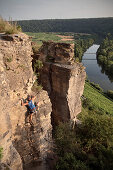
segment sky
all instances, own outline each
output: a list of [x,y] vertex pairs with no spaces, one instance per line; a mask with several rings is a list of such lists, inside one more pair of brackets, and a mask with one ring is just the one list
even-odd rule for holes
[[39,19],[61,19],[80,18],[92,18],[109,17],[113,17],[113,0],[0,0],[0,16],[4,17],[3,18],[8,20],[10,16],[12,19],[13,20],[20,20]]

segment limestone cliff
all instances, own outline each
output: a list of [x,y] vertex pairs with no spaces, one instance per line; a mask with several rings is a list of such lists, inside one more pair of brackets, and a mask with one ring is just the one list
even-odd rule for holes
[[32,68],[32,60],[31,56],[32,54],[32,50],[31,43],[27,35],[21,33],[17,35],[1,35],[0,40],[0,99],[0,107],[1,111],[0,122],[0,145],[3,149],[3,157],[1,161],[6,166],[10,167],[13,170],[18,170],[24,169],[31,165],[34,161],[38,162],[45,158],[47,154],[47,152],[50,148],[51,134],[51,120],[50,116],[51,112],[51,104],[47,92],[43,91],[36,95],[36,101],[40,101],[41,105],[40,104],[40,109],[36,115],[33,115],[33,120],[34,126],[32,127],[26,121],[26,116],[27,110],[25,106],[23,108],[21,105],[20,99],[23,98],[25,99],[29,93],[30,94],[35,95],[31,88],[35,80],[35,77]]
[[[53,125],[58,123],[58,121],[63,121],[63,122],[76,119],[76,115],[81,112],[81,102],[80,98],[83,92],[84,85],[85,79],[85,73],[84,68],[80,63],[75,63],[73,58],[74,52],[74,45],[72,44],[45,42],[44,43],[39,52],[39,55],[33,60],[39,59],[43,61],[43,67],[41,71],[40,77],[43,87],[46,91],[42,90],[37,93],[33,91],[32,87],[34,83],[36,78],[34,75],[32,68],[32,50],[31,43],[28,36],[22,33],[18,34],[12,35],[0,35],[0,104],[1,113],[0,120],[0,145],[3,149],[3,155],[2,159],[0,163],[0,168],[5,169],[4,166],[12,170],[31,170],[35,165],[38,169],[42,169],[44,170],[48,168],[46,162],[47,155],[51,155],[52,139],[52,132],[51,117],[52,119]],[[28,121],[27,109],[25,106],[21,106],[21,102],[20,99],[22,98],[26,99],[28,94],[36,95],[36,101],[40,102],[39,111],[35,114],[33,114],[33,126],[30,125]]]
[[39,59],[42,60],[44,65],[41,74],[41,82],[43,86],[44,89],[47,90],[51,100],[52,106],[52,118],[53,124],[57,124],[59,120],[60,121],[65,122],[69,120],[75,120],[77,115],[77,114],[81,112],[81,100],[80,98],[83,93],[84,86],[86,73],[82,64],[74,62],[74,48],[73,44],[58,43],[48,42],[44,42],[43,46],[41,47]]

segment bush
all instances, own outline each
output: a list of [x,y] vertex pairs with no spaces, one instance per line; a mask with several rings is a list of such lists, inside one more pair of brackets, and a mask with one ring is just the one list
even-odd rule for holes
[[39,73],[38,72],[43,66],[43,64],[41,60],[36,60],[34,63],[34,72],[37,73],[35,72]]
[[113,91],[112,90],[108,90],[107,92],[108,98],[109,96],[112,100],[113,98]]
[[42,90],[42,86],[38,84],[38,81],[36,80],[33,85],[31,90],[35,92],[38,92]]
[[85,98],[84,100],[83,98],[82,105],[84,108],[85,108],[90,106],[91,104],[91,100],[87,98]]
[[86,144],[85,148],[86,147],[89,151],[90,150],[95,146],[98,144],[100,144],[108,148],[113,147],[113,117],[111,116],[112,117],[105,115],[100,115],[92,113],[91,115],[91,112],[89,116],[88,114],[82,121],[82,128],[80,130],[79,136]]
[[111,170],[113,169],[113,161],[112,163],[113,157],[113,116],[104,115],[100,115],[90,111],[89,113],[82,117],[82,124],[72,129],[69,123],[60,123],[58,127],[56,128],[55,139],[57,148],[58,160],[56,167],[57,170],[72,170],[77,169],[84,170],[86,169],[95,170],[97,169],[102,170],[106,169]]
[[81,161],[76,159],[74,155],[71,153],[66,153],[65,152],[64,157],[60,157],[58,163],[57,161],[56,169],[59,170],[88,170],[89,168],[85,165],[86,164]]
[[32,45],[33,52],[34,54],[38,54],[38,53],[40,46],[40,45],[35,42],[33,42]]
[[2,157],[2,154],[3,148],[0,148],[0,161]]
[[100,84],[95,84],[94,82],[90,82],[90,84],[98,90],[102,92],[104,90],[98,85]]

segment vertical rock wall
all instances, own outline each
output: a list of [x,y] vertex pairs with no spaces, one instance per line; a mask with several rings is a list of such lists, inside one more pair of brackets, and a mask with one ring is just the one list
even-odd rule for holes
[[[35,77],[32,68],[32,57],[31,59],[32,51],[31,43],[29,40],[28,36],[22,33],[17,35],[4,35],[0,37],[0,96],[1,94],[0,101],[0,107],[1,111],[0,122],[0,145],[3,149],[3,157],[1,161],[3,163],[7,166],[14,170],[20,170],[24,168],[28,170],[28,167],[33,166],[33,163],[43,164],[45,157],[46,159],[47,153],[51,147],[51,116],[50,118],[51,110],[51,105],[50,100],[46,92],[42,90],[39,94],[37,94],[31,90],[31,88],[35,80]],[[33,120],[34,126],[30,126],[27,115],[27,109],[25,106],[21,106],[21,102],[20,99],[22,98],[26,99],[28,94],[36,95],[36,101],[41,102],[40,109],[35,116],[35,113],[33,116]]]
[[[71,120],[75,120],[77,115],[77,114],[81,112],[81,100],[80,98],[83,92],[85,80],[86,72],[85,74],[84,67],[79,63],[74,63],[74,46],[70,44],[58,43],[48,42],[50,43],[44,43],[43,47],[42,45],[40,56],[39,59],[43,61],[44,65],[41,74],[41,81],[43,86],[45,90],[47,90],[51,100],[52,106],[52,114],[53,124],[57,124],[59,120],[60,121],[65,122],[71,119]],[[52,56],[50,57],[48,61],[48,56]]]

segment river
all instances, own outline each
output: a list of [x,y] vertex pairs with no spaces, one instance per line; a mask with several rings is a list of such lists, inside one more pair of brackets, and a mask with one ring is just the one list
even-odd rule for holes
[[105,91],[109,90],[113,90],[113,82],[111,82],[106,74],[101,72],[102,68],[98,65],[96,58],[96,54],[97,50],[99,47],[100,46],[95,44],[88,49],[87,50],[84,54],[82,60],[83,65],[87,68],[85,69],[87,74],[88,78],[90,81],[100,85],[101,88]]

